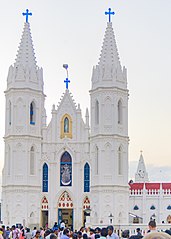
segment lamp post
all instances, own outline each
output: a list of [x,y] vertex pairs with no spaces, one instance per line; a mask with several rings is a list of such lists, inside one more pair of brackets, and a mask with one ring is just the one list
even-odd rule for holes
[[114,217],[111,212],[109,215],[109,224],[113,224],[113,219]]

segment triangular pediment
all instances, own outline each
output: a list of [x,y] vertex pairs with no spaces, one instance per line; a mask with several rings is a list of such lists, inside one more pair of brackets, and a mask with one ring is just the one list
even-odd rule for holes
[[67,112],[67,111],[72,109],[75,112],[75,114],[78,108],[74,100],[72,95],[67,88],[65,92],[61,98],[59,104],[58,102],[57,111],[58,113],[62,108],[62,110]]

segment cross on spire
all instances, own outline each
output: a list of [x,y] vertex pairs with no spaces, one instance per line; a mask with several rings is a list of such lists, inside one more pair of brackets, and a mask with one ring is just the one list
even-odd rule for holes
[[67,75],[66,81],[65,79],[64,82],[66,85],[66,89],[68,89],[68,85],[70,82],[70,80],[68,80],[68,64],[63,64],[63,67],[66,69]]
[[23,16],[26,16],[26,23],[28,23],[28,17],[33,15],[32,14],[30,11],[30,14],[28,9],[26,9],[26,13],[22,13]]
[[70,83],[70,79],[69,81],[67,77],[65,81],[64,79],[64,83],[66,84],[66,89],[68,89],[68,83]]
[[112,12],[111,13],[111,8],[107,9],[109,10],[109,12],[105,12],[105,15],[109,15],[109,22],[111,22],[111,15],[114,15],[116,13]]

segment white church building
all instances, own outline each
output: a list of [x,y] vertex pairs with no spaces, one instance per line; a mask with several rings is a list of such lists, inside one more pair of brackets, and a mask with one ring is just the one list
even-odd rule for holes
[[59,223],[63,219],[68,227],[78,229],[85,221],[86,215],[92,225],[107,225],[109,221],[109,215],[116,215],[111,219],[113,224],[128,224],[128,201],[129,196],[128,173],[128,96],[126,68],[122,68],[120,63],[112,25],[110,20],[107,24],[99,62],[93,69],[91,82],[90,99],[90,114],[87,107],[85,118],[83,119],[79,103],[75,105],[70,91],[66,89],[58,106],[53,105],[50,123],[46,124],[45,95],[44,91],[43,70],[36,63],[29,22],[25,21],[24,28],[15,63],[8,68],[7,87],[5,91],[6,105],[5,132],[5,158],[3,171],[2,194],[2,219],[4,224],[9,225],[20,223],[27,226],[38,225],[43,226],[47,225],[52,226],[55,221]]
[[88,108],[83,119],[79,103],[75,104],[71,92],[66,88],[59,104],[52,107],[51,119],[48,125],[46,121],[45,99],[43,74],[43,70],[37,66],[33,46],[29,22],[26,20],[15,63],[8,68],[7,87],[5,91],[6,104],[5,131],[4,139],[5,143],[5,157],[2,175],[2,220],[5,225],[11,225],[17,223],[32,227],[33,225],[42,226],[53,226],[54,222],[60,223],[63,219],[67,226],[77,230],[86,222],[93,226],[103,226],[111,223],[115,225],[129,225],[129,214],[134,216],[132,223],[142,223],[147,224],[151,217],[159,223],[168,222],[171,208],[171,183],[150,183],[142,154],[140,158],[134,182],[128,183],[128,96],[126,67],[121,68],[113,28],[109,18],[106,29],[98,65],[93,68],[90,93],[90,114]]

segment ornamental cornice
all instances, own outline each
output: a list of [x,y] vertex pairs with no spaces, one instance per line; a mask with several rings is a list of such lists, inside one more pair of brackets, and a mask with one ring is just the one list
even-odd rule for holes
[[34,89],[28,87],[24,88],[26,87],[21,88],[17,88],[11,87],[13,88],[10,88],[4,91],[5,94],[14,93],[22,92],[20,94],[20,95],[24,92],[26,92],[30,94],[32,92],[38,93],[37,94],[42,96],[42,94],[45,98],[46,96],[43,91]]
[[127,142],[129,139],[129,137],[128,136],[124,136],[117,134],[95,134],[97,135],[90,136],[90,142],[92,139],[96,139],[104,141],[105,140],[106,142],[106,139],[113,139],[111,140],[116,139],[121,139]]
[[121,92],[125,94],[128,94],[129,90],[127,89],[125,89],[117,87],[98,87],[95,89],[93,89],[89,91],[91,96],[92,93],[100,93],[98,92],[103,93],[105,93],[104,89],[105,90],[109,93],[109,92],[114,93],[120,92],[121,94]]
[[8,139],[14,140],[12,139],[19,140],[32,140],[33,138],[39,140],[39,141],[42,140],[42,136],[30,135],[17,135],[11,134],[7,136],[4,136],[4,140],[10,140]]

